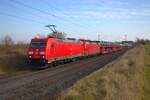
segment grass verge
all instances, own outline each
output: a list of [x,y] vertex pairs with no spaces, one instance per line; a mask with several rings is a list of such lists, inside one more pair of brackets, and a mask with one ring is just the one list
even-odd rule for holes
[[144,83],[145,81],[144,88],[144,100],[150,100],[150,44],[147,44],[143,47],[145,47],[145,61],[144,74],[145,78],[144,76]]
[[103,68],[84,78],[79,81],[71,88],[67,90],[61,98],[63,100],[141,100],[143,97],[143,92],[144,82],[143,84],[144,77],[143,79],[144,73],[143,74],[144,70],[144,47],[140,45],[131,50],[127,52],[121,57],[111,63],[107,65]]
[[1,46],[0,49],[0,56],[1,54],[0,59],[0,74],[3,74],[14,73],[18,71],[23,70],[25,69],[27,65],[26,62],[26,45],[21,45],[23,46],[17,45],[13,45],[11,46],[6,46],[8,47],[4,46]]

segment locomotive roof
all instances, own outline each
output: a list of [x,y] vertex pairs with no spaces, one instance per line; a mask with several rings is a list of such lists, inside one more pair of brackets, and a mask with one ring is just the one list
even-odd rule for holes
[[77,40],[74,38],[66,38],[69,40]]
[[[75,42],[84,41],[92,43],[99,43],[103,45],[119,45],[119,43],[112,42],[104,41],[94,41],[83,39],[78,39],[78,40],[74,38],[69,38],[61,39],[57,38],[55,39],[59,42]],[[49,39],[54,37],[49,37],[51,38],[34,38],[33,37],[32,42],[42,41],[46,41],[45,42]]]
[[47,41],[49,39],[47,38],[33,38],[32,40],[33,42],[40,41]]

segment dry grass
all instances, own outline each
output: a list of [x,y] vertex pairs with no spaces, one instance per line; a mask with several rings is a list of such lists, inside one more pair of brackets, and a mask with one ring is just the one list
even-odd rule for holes
[[0,59],[0,74],[9,73],[11,73],[24,69],[26,65],[25,58],[26,60],[26,50],[27,46],[25,45],[15,45],[9,46],[1,45],[0,48],[0,56],[1,54]]
[[82,79],[79,81],[63,95],[61,99],[64,100],[141,100],[143,97],[143,86],[144,86],[143,82],[144,78],[143,77],[144,73],[143,64],[144,60],[143,53],[144,49],[143,46],[139,46],[129,51],[124,55],[115,61],[114,61],[106,66],[102,69],[101,69],[87,77]]
[[150,44],[146,44],[145,47],[145,61],[144,74],[145,78],[144,76],[144,84],[145,82],[144,87],[144,100],[149,100],[150,98]]

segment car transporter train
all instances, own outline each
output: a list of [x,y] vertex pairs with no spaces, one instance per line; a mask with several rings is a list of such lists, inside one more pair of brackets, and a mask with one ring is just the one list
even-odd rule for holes
[[90,56],[97,55],[109,54],[115,52],[123,50],[129,47],[128,45],[116,43],[111,42],[93,41],[81,39],[78,40],[73,38],[60,39],[52,37],[50,38],[34,38],[32,39],[29,47],[28,50],[27,55],[28,53],[28,63],[31,65],[39,64],[44,66],[48,64],[56,64],[61,61],[65,62],[81,58],[85,58]]

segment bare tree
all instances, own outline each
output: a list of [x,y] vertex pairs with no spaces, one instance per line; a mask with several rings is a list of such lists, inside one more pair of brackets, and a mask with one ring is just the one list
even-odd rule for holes
[[2,41],[2,44],[6,46],[10,46],[14,44],[14,42],[12,38],[8,35],[6,35]]
[[143,44],[150,43],[150,40],[146,39],[144,39],[136,38],[136,42],[139,43]]

